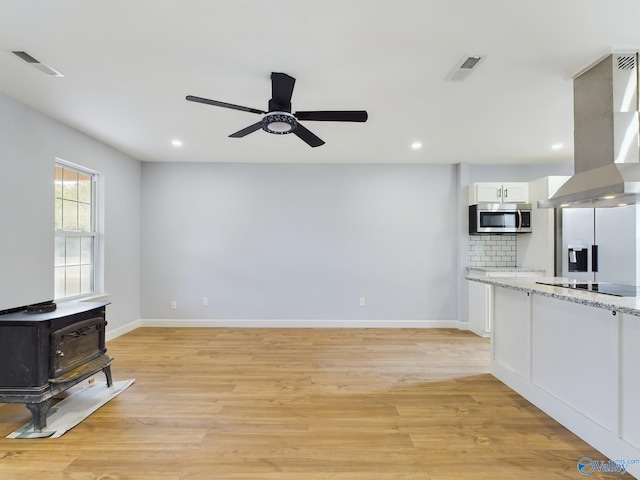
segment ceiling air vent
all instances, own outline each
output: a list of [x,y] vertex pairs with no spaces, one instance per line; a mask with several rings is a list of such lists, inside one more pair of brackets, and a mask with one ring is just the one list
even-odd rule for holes
[[462,58],[456,65],[446,78],[449,81],[461,81],[466,79],[478,66],[486,57],[485,55],[470,55]]
[[12,53],[34,67],[43,73],[48,76],[63,77],[65,76],[59,72],[48,65],[39,61],[32,56],[27,53],[23,51],[12,51]]
[[635,56],[628,55],[626,56],[621,56],[617,57],[617,61],[618,69],[621,70],[632,70],[635,66]]

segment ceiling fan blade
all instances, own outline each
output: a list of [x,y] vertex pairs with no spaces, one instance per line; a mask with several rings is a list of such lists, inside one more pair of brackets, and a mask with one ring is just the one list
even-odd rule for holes
[[267,113],[263,111],[256,109],[218,101],[190,95],[186,96],[186,100],[210,105],[243,111],[251,113],[262,114]]
[[269,103],[269,111],[280,111],[291,112],[291,99],[296,79],[284,73],[272,72],[271,76],[272,86],[272,97]]
[[231,137],[236,138],[240,138],[245,136],[258,130],[262,128],[262,122],[260,121],[241,130],[230,135],[228,136]]
[[366,122],[368,118],[367,112],[363,110],[357,111],[299,111],[293,114],[298,120],[307,121],[330,121],[353,122]]
[[303,126],[299,122],[296,127],[293,131],[293,133],[312,147],[317,147],[323,145],[325,142]]

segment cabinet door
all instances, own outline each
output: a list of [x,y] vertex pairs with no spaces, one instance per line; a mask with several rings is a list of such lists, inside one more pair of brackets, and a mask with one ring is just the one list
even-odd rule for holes
[[516,183],[507,183],[503,184],[502,189],[502,202],[523,203],[528,203],[528,183],[522,182],[518,182]]
[[487,202],[493,203],[502,201],[502,183],[490,182],[485,182],[481,183],[475,183],[475,197],[476,203]]
[[470,330],[476,334],[483,337],[489,337],[491,330],[491,318],[493,309],[492,305],[493,287],[490,285],[473,281],[468,281],[469,295],[469,302],[468,306],[469,326]]

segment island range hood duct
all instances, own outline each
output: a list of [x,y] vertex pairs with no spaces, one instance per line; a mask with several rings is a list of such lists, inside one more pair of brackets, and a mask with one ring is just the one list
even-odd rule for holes
[[614,53],[574,78],[574,175],[565,182],[551,198],[537,202],[539,208],[570,207],[613,207],[640,203],[640,147],[638,79],[638,53]]

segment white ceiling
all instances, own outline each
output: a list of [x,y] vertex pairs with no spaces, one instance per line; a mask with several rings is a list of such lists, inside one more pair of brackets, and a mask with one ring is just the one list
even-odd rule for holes
[[[142,161],[189,161],[200,162],[537,163],[570,161],[572,157],[572,76],[609,52],[640,49],[640,1],[632,0],[55,0],[0,0],[0,91]],[[293,110],[367,109],[368,123],[303,122],[327,144],[313,149],[293,135],[270,135],[260,130],[238,140],[227,136],[261,119],[258,115],[185,101],[189,94],[265,110],[271,94],[270,72],[285,72],[297,79],[292,101]],[[479,53],[487,58],[461,83],[445,79],[463,57]],[[64,78],[48,77],[10,53],[20,49],[64,74]],[[409,148],[415,140],[423,144],[421,151]],[[181,139],[183,147],[171,146],[172,139]],[[557,143],[565,145],[559,150],[550,147]]]

